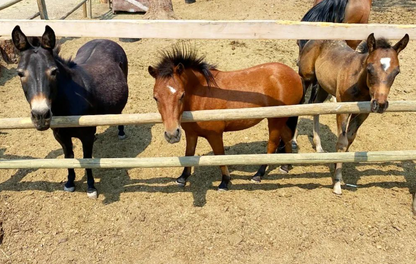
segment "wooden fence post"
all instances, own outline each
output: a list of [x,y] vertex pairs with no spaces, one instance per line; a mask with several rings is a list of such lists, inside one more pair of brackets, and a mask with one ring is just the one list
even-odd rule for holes
[[40,14],[41,19],[47,20],[49,19],[48,16],[46,7],[45,0],[37,0],[38,7]]
[[87,0],[87,15],[90,20],[92,17],[92,0]]

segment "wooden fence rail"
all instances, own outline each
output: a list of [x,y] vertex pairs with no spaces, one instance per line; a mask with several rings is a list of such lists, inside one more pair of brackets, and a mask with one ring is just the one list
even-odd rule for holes
[[[370,102],[350,102],[348,103],[333,103],[294,105],[288,106],[266,107],[238,109],[214,110],[208,110],[188,112],[184,112],[182,118],[182,122],[225,120],[258,119],[277,117],[283,117],[309,115],[324,114],[359,113],[370,113]],[[51,128],[66,127],[92,126],[146,124],[153,123],[161,123],[162,121],[159,113],[148,113],[144,114],[99,115],[81,116],[71,116],[61,117],[57,116],[52,118]],[[0,129],[23,129],[34,128],[30,118],[4,118],[0,120]],[[416,101],[391,101],[386,112],[416,112]]]
[[10,35],[15,25],[20,25],[23,31],[29,36],[40,36],[44,31],[45,25],[51,26],[58,36],[67,37],[145,38],[199,39],[356,39],[360,40],[367,38],[370,33],[375,33],[375,37],[384,37],[388,39],[401,39],[407,32],[412,40],[416,37],[416,25],[369,24],[324,23],[266,20],[222,21],[192,20],[113,20],[109,21],[97,20],[73,20],[69,21],[55,20],[44,21],[40,20],[31,21],[25,20],[0,20],[0,35]]
[[21,169],[36,168],[50,169],[57,168],[146,168],[169,167],[200,166],[241,165],[285,164],[320,164],[341,162],[345,163],[352,162],[384,162],[414,160],[416,159],[416,150],[404,150],[400,151],[372,151],[368,152],[320,153],[282,154],[260,154],[238,155],[200,156],[176,157],[162,157],[140,158],[111,158],[79,159],[18,159],[10,160],[0,159],[0,169],[12,169],[23,168]]

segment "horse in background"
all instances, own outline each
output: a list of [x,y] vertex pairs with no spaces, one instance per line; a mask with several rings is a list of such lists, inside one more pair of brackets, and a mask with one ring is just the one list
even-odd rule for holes
[[[371,101],[371,112],[382,113],[389,107],[387,98],[396,76],[400,73],[398,54],[407,46],[410,37],[406,35],[392,47],[385,39],[375,39],[374,34],[370,34],[366,42],[366,51],[360,53],[355,51],[343,41],[323,40],[311,40],[306,43],[300,54],[299,61],[299,73],[303,79],[306,87],[319,85],[316,103],[322,102],[329,94],[336,96],[337,102]],[[336,148],[337,152],[346,152],[355,139],[358,129],[370,114],[336,114],[338,137]],[[335,168],[334,185],[333,192],[341,195],[342,163],[336,163]],[[323,152],[319,135],[319,115],[315,115],[314,120],[314,143],[318,152]]]
[[[304,16],[301,21],[316,22],[323,22],[346,23],[368,23],[372,2],[372,0],[315,0],[314,5]],[[361,40],[347,40],[347,44],[354,49],[358,46]],[[299,45],[301,49],[306,42],[306,40],[302,40]]]
[[[47,25],[45,31],[36,45],[29,41],[18,25],[12,30],[12,38],[14,45],[20,52],[20,58],[17,69],[25,96],[31,107],[31,120],[36,129],[40,131],[47,130],[50,126],[53,115],[62,116],[108,114],[120,114],[127,102],[128,94],[127,78],[128,70],[128,64],[125,52],[118,44],[112,41],[99,39],[88,42],[81,47],[73,60],[64,60],[57,54],[59,49],[56,45],[56,39],[54,31]],[[79,138],[82,142],[84,158],[92,158],[93,146],[95,138],[96,127],[76,127],[72,128],[52,128],[54,137],[62,146],[65,158],[74,158],[72,137]],[[88,190],[87,195],[91,198],[96,198],[98,194],[94,184],[94,180],[91,169],[86,169]],[[68,180],[64,187],[65,191],[73,192],[75,188],[75,174],[74,169],[68,169]],[[119,138],[125,138],[124,126],[119,126]]]
[[[219,71],[216,67],[205,62],[203,57],[198,57],[196,51],[185,46],[175,46],[172,50],[162,52],[161,59],[155,67],[149,66],[148,70],[150,75],[155,79],[153,94],[165,128],[164,137],[170,143],[177,143],[181,137],[181,126],[184,130],[186,139],[186,156],[194,156],[198,138],[202,137],[207,139],[215,155],[224,155],[223,133],[229,131],[236,131],[246,129],[259,123],[263,119],[254,119],[227,121],[211,121],[187,123],[180,124],[183,111],[191,111],[213,109],[228,109],[299,104],[303,99],[303,88],[300,76],[292,69],[284,64],[276,63],[268,63],[237,71]],[[270,154],[275,152],[292,153],[291,141],[297,124],[298,116],[287,118],[268,118],[269,138],[266,152]],[[220,190],[229,190],[230,176],[227,166],[221,166],[222,180],[218,188]],[[184,186],[191,173],[191,167],[185,167],[182,174],[176,181],[179,185]],[[262,165],[251,180],[259,182],[264,175],[267,165]],[[287,172],[291,166],[285,165],[280,168]]]

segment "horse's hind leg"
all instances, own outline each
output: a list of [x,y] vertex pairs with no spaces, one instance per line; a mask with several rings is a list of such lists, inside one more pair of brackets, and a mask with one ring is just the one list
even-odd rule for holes
[[[225,153],[223,143],[223,139],[222,134],[216,134],[209,136],[207,139],[209,143],[212,148],[215,155],[224,155]],[[224,191],[228,190],[229,184],[231,179],[229,171],[227,166],[220,166],[220,167],[222,174],[222,180],[218,188],[219,191]]]
[[[197,146],[198,135],[194,134],[186,133],[185,131],[186,139],[186,151],[185,156],[192,156],[195,154],[196,144]],[[177,178],[176,181],[179,186],[185,186],[186,184],[187,179],[191,174],[191,167],[184,167],[184,169],[180,177]]]
[[126,138],[126,135],[124,131],[124,125],[119,125],[118,128],[118,138],[121,140]]
[[[85,128],[86,130],[84,135],[80,138],[82,143],[83,149],[83,158],[92,158],[93,147],[94,141],[94,135],[96,130],[95,126],[93,129],[92,127],[90,132],[89,129],[91,128]],[[86,169],[87,179],[87,196],[94,199],[98,197],[98,194],[96,189],[94,185],[94,180],[93,176],[92,171],[91,169]]]
[[[294,116],[296,117],[289,117],[288,121],[286,122],[286,126],[283,127],[281,131],[281,139],[280,143],[278,147],[278,153],[292,153],[292,150],[293,151],[291,142],[294,134],[294,130],[295,132],[298,120],[298,116]],[[284,173],[288,173],[292,168],[292,164],[285,164],[280,166],[280,171]]]
[[[54,136],[56,140],[60,143],[64,152],[64,157],[67,158],[74,158],[73,146],[72,141],[70,136],[66,135],[62,132],[62,129],[56,129],[52,132],[54,132]],[[73,192],[75,190],[75,186],[74,182],[75,178],[75,173],[74,169],[68,169],[68,172],[67,181],[64,186],[64,190],[69,192]]]
[[[319,126],[319,115],[314,115],[313,118],[313,124],[314,122],[313,131],[313,141],[317,152],[319,153],[323,153],[324,151],[321,144],[321,140],[319,134],[320,127]],[[328,93],[318,85],[317,89],[318,89],[316,97],[314,101],[316,103],[320,103],[324,102],[327,97],[328,97]]]
[[[281,137],[281,133],[280,128],[283,126],[287,119],[283,118],[273,118],[275,119],[270,118],[269,120],[268,118],[269,138],[267,148],[267,152],[268,154],[275,153],[277,150],[280,143]],[[251,181],[256,182],[261,182],[262,177],[265,175],[265,172],[268,165],[266,163],[265,165],[261,165],[256,174],[252,177]]]

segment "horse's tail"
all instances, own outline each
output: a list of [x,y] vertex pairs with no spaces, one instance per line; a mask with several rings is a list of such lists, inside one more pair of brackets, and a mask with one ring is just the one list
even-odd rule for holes
[[[310,9],[304,16],[301,21],[314,22],[328,22],[341,23],[344,21],[345,15],[346,7],[348,3],[348,0],[324,0]],[[300,40],[299,45],[300,49],[302,49],[308,40]]]
[[346,7],[348,3],[348,0],[324,0],[310,9],[304,16],[301,21],[318,22],[327,22],[342,23],[345,17],[345,13]]

